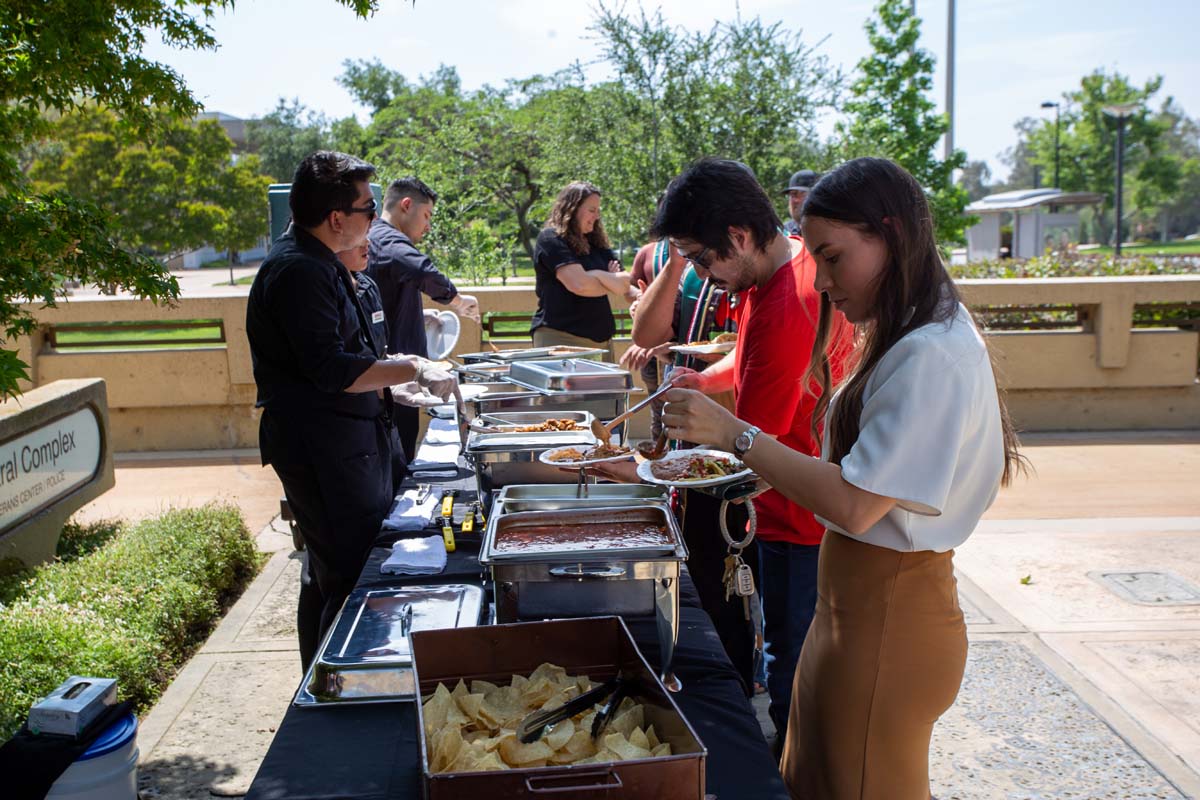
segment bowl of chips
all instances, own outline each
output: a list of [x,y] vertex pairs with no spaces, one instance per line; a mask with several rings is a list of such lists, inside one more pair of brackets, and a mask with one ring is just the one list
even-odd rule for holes
[[[621,797],[700,800],[704,795],[704,747],[634,643],[622,619],[614,616],[416,632],[412,637],[414,670],[421,697],[417,718],[426,796],[431,799],[477,797],[531,797],[552,790],[560,797],[594,797],[596,789],[622,787]],[[593,738],[592,725],[601,706],[588,708],[551,726],[532,742],[521,743],[515,731],[531,713],[556,708],[618,674],[637,689],[614,705],[605,727]]]

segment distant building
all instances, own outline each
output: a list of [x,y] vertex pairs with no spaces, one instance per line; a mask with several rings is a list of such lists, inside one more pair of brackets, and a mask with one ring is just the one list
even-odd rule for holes
[[214,120],[218,122],[233,142],[236,150],[241,151],[247,147],[246,126],[247,120],[217,111],[207,111],[197,115],[196,120]]
[[966,213],[980,216],[980,221],[966,231],[968,261],[995,259],[1002,256],[1002,227],[1010,218],[1012,227],[1011,243],[1008,255],[1017,258],[1028,258],[1040,255],[1048,248],[1057,249],[1077,240],[1079,223],[1078,206],[1099,205],[1104,199],[1104,195],[1091,192],[1067,192],[1054,188],[1009,191],[990,195],[966,206]]

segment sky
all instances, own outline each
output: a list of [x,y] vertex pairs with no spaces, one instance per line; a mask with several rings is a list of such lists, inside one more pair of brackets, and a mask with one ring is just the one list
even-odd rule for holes
[[[365,22],[334,0],[238,0],[234,9],[218,13],[210,23],[220,47],[214,51],[175,51],[150,37],[144,55],[175,67],[207,109],[249,119],[271,111],[280,97],[293,98],[333,119],[353,114],[366,121],[367,115],[335,81],[346,59],[377,59],[412,80],[444,63],[456,67],[466,89],[556,71],[576,61],[596,63],[600,48],[588,30],[595,6],[588,0],[415,0],[380,0],[380,10]],[[1022,117],[1048,115],[1039,105],[1077,87],[1082,76],[1098,68],[1122,72],[1138,86],[1154,75],[1164,75],[1164,84],[1153,105],[1172,95],[1192,117],[1200,116],[1200,0],[957,0],[954,143],[973,160],[987,160],[995,181],[1008,175],[1000,154],[1015,143],[1014,124]],[[870,53],[863,25],[874,4],[873,0],[663,0],[645,3],[648,9],[660,8],[669,24],[705,31],[716,22],[757,17],[802,32],[802,39],[851,76],[857,61]],[[937,59],[933,96],[940,110],[945,104],[947,0],[915,0],[922,20],[922,45]],[[836,118],[831,113],[818,122],[820,134],[832,135]],[[607,77],[606,67],[596,65],[588,72],[595,80]],[[625,5],[636,12],[636,0]]]

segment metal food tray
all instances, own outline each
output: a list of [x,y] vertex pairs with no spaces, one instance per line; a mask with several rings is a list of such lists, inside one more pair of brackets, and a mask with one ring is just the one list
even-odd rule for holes
[[524,452],[529,451],[540,452],[561,447],[578,446],[594,446],[597,440],[590,429],[571,431],[519,432],[506,432],[486,433],[474,430],[470,432],[467,445],[467,452],[473,454],[489,451]]
[[[549,562],[562,563],[607,561],[612,559],[633,560],[685,559],[687,554],[677,522],[667,505],[645,501],[637,506],[610,506],[598,504],[561,508],[553,501],[528,500],[523,502],[528,510],[513,512],[507,504],[494,511],[489,521],[479,559],[481,564]],[[506,531],[531,526],[587,524],[599,521],[622,522],[630,521],[659,523],[665,530],[670,541],[660,546],[617,547],[590,549],[544,549],[528,548],[504,552],[497,552],[496,542]]]
[[495,505],[497,509],[504,509],[503,513],[534,510],[553,510],[584,507],[617,507],[644,504],[648,502],[665,504],[669,501],[666,487],[643,484],[604,484],[588,485],[588,495],[581,497],[577,486],[561,484],[514,484],[503,487],[496,498]]
[[628,392],[632,390],[633,384],[632,374],[619,366],[602,362],[578,359],[514,361],[507,380],[511,383],[541,392],[597,393]]
[[[591,412],[583,411],[552,409],[540,410],[486,413],[476,417],[476,424],[502,428],[506,426],[520,427],[540,424],[549,420],[569,420],[577,424],[581,430],[590,430],[591,422],[595,417]],[[548,433],[552,431],[539,432]]]
[[554,358],[568,358],[597,359],[607,352],[607,349],[562,345],[525,348],[463,354],[459,357],[466,363],[487,361],[497,363],[506,363],[515,361]]
[[432,630],[478,625],[483,603],[482,588],[458,583],[432,586],[424,585],[390,589],[358,589],[351,593],[322,644],[319,658],[312,663],[299,688],[293,702],[297,706],[413,701],[415,688],[411,667],[410,633],[415,630]]
[[474,362],[455,367],[454,371],[460,375],[463,381],[473,383],[496,382],[507,377],[510,369],[509,365],[492,362]]

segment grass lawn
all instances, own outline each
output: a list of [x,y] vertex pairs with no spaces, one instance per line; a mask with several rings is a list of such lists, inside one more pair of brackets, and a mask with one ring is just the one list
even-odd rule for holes
[[[166,326],[149,330],[139,330],[142,322],[82,324],[55,331],[58,347],[105,350],[137,348],[146,349],[181,348],[224,344],[220,325],[216,320],[185,320],[192,325],[177,327]],[[202,344],[189,342],[196,339],[208,340]]]
[[[1200,240],[1179,240],[1165,243],[1157,242],[1122,246],[1122,255],[1200,255]],[[1112,255],[1112,247],[1106,245],[1083,251],[1081,252],[1108,255]]]

